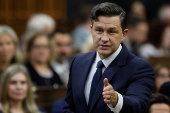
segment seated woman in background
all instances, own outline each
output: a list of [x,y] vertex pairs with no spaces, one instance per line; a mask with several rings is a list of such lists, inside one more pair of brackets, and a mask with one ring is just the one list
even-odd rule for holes
[[33,98],[33,94],[31,88],[31,82],[26,68],[22,65],[16,64],[14,64],[10,66],[2,73],[0,81],[0,113],[43,113],[43,111],[40,112]]
[[40,33],[36,33],[31,36],[31,38],[30,36],[26,42],[25,47],[24,62],[29,72],[31,79],[35,86],[39,87],[42,86],[49,86],[58,87],[58,85],[62,85],[62,83],[60,79],[58,74],[54,72],[55,71],[51,68],[51,64],[53,57],[52,46],[49,39],[46,34]]
[[170,55],[170,24],[163,22],[159,20],[155,20],[157,21],[153,21],[153,23],[151,25],[149,34],[148,43],[144,44],[140,47],[138,51],[140,56],[145,59],[147,60],[151,57],[169,57]]
[[14,63],[18,63],[20,59],[19,56],[19,51],[17,50],[18,42],[18,38],[15,32],[11,27],[4,25],[0,25],[0,72],[1,74],[3,70],[4,71],[10,64]]
[[160,64],[156,65],[154,69],[155,71],[155,83],[153,93],[158,93],[159,90],[162,84],[164,84],[166,82],[170,81],[170,66],[165,64]]

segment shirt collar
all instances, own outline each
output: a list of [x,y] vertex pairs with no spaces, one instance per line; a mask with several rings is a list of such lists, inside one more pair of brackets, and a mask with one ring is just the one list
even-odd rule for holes
[[[115,59],[120,52],[122,48],[122,45],[120,44],[118,49],[115,51],[117,52],[115,52],[110,56],[105,59],[102,60],[103,64],[104,64],[105,68],[107,68],[111,62]],[[97,53],[96,58],[96,62],[100,61],[101,59],[98,52]]]

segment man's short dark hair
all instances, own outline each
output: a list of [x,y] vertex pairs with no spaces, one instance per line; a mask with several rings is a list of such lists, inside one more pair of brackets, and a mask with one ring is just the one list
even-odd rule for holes
[[127,20],[127,16],[125,11],[118,5],[114,3],[110,3],[107,2],[103,3],[102,3],[95,6],[94,7],[91,11],[91,16],[92,26],[95,20],[98,20],[98,16],[109,16],[107,17],[115,16],[119,16],[120,18],[122,30],[124,31],[125,27],[126,29]]
[[157,94],[153,94],[150,99],[149,103],[145,112],[146,113],[150,113],[150,108],[153,104],[158,103],[163,103],[168,105],[169,107],[170,105],[170,101],[169,97],[166,96],[162,94],[158,93]]
[[50,38],[54,37],[54,35],[58,33],[65,34],[69,34],[70,36],[70,32],[65,28],[59,28],[55,30],[50,36]]

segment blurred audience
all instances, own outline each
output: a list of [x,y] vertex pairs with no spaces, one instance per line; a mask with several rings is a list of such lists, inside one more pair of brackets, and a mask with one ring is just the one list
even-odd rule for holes
[[[19,52],[18,47],[18,43],[19,41],[17,35],[14,30],[10,27],[6,25],[0,25],[0,113],[44,113],[45,111],[41,108],[36,105],[32,95],[31,87],[34,86],[37,88],[41,87],[50,86],[57,88],[62,85],[66,86],[68,82],[69,76],[69,70],[71,61],[74,56],[79,53],[84,53],[94,51],[93,40],[90,29],[91,22],[90,17],[90,12],[93,6],[83,6],[79,12],[79,16],[81,21],[80,24],[75,27],[71,34],[65,29],[59,29],[55,30],[57,24],[54,19],[50,16],[46,14],[41,13],[33,14],[29,19],[26,26],[26,30],[21,39],[20,45],[19,45],[22,50],[24,49],[24,56]],[[147,60],[152,57],[170,57],[170,4],[166,4],[162,6],[159,10],[158,15],[158,20],[152,21],[150,27],[147,21],[147,11],[143,3],[139,0],[135,0],[132,4],[130,9],[128,22],[127,27],[129,30],[127,36],[123,42],[125,44],[129,51]],[[146,113],[170,113],[170,99],[167,97],[170,97],[170,66],[166,64],[159,64],[155,66],[155,84],[153,92],[154,93],[151,97]],[[52,113],[63,113],[64,100],[63,98],[54,102],[52,106]],[[22,60],[26,67],[20,64]]]
[[76,27],[73,31],[72,33],[73,41],[73,47],[76,52],[74,53],[80,53],[82,48],[82,46],[87,38],[87,37],[91,36],[90,25],[91,25],[90,12],[92,8],[91,6],[86,6],[82,7],[80,11],[80,15],[81,23],[77,26]]
[[159,90],[162,84],[164,84],[166,82],[170,81],[170,66],[166,64],[160,64],[156,65],[154,69],[155,71],[155,83],[153,93],[158,93]]
[[169,97],[170,99],[170,89],[169,91],[170,87],[170,81],[168,82],[167,82],[162,85],[161,86],[159,92],[160,93],[165,95]]
[[25,44],[25,47],[24,62],[29,72],[31,79],[35,86],[39,87],[42,86],[49,86],[58,87],[58,85],[62,85],[62,83],[58,74],[52,69],[51,64],[53,60],[53,51],[52,46],[50,42],[49,38],[46,34],[42,33],[36,33],[29,37]]
[[128,50],[137,55],[138,55],[138,50],[141,45],[145,42],[147,41],[148,37],[149,27],[148,23],[144,20],[137,18],[129,18],[128,22],[127,27],[129,30],[129,31],[123,42],[126,46],[128,49]]
[[170,113],[170,101],[169,97],[166,96],[162,94],[153,94],[150,99],[148,106],[148,108],[147,108],[145,113]]
[[133,17],[138,18],[139,18],[143,20],[147,20],[146,8],[145,7],[143,3],[139,0],[135,0],[132,4],[130,9],[129,16],[131,18],[135,18]]
[[170,4],[166,4],[162,6],[161,7],[158,12],[158,18],[163,21],[166,21],[170,23]]
[[151,57],[166,57],[170,56],[170,25],[164,22],[157,20],[155,21],[151,24],[151,26],[150,31],[148,39],[148,42],[140,47],[139,50],[139,55],[143,58],[147,60],[148,59]]
[[66,29],[59,29],[53,33],[52,40],[54,42],[54,46],[55,60],[52,64],[52,66],[56,73],[58,73],[61,79],[65,86],[67,85],[69,76],[69,71],[71,59],[72,51],[71,42],[72,44],[72,39],[69,33]]
[[87,37],[87,38],[82,46],[81,53],[86,53],[92,51],[96,50],[95,49],[93,43],[93,38],[94,37],[91,36]]
[[20,61],[22,56],[21,57],[21,52],[20,54],[17,48],[18,46],[18,38],[14,30],[10,27],[6,25],[0,25],[0,74],[9,66],[14,63],[18,63],[22,61]]
[[2,73],[0,81],[0,112],[5,113],[41,113],[39,112],[44,113],[44,111],[40,111],[35,103],[34,99],[33,98],[33,94],[31,88],[31,82],[28,73],[26,69],[23,65],[21,65],[15,64],[10,66]]
[[20,47],[22,50],[23,45],[27,39],[28,38],[35,32],[42,32],[48,35],[50,35],[54,31],[56,27],[56,23],[54,19],[50,16],[46,14],[40,13],[35,14],[31,15],[31,16],[28,21],[26,27],[26,31],[22,37],[21,38]]

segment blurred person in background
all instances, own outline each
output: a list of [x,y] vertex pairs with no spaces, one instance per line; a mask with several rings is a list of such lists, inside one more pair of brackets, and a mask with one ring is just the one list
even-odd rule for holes
[[28,21],[26,27],[26,31],[22,37],[21,38],[20,47],[22,50],[23,45],[27,39],[31,35],[35,32],[42,32],[48,35],[49,35],[54,32],[54,31],[56,27],[56,23],[54,19],[50,16],[46,14],[40,13],[35,14],[31,15],[31,16]]
[[166,4],[162,5],[158,12],[158,18],[163,21],[166,21],[170,23],[170,4]]
[[162,94],[153,94],[150,99],[148,106],[145,112],[146,113],[170,113],[170,101],[169,97],[166,96]]
[[87,38],[82,46],[81,53],[85,53],[90,52],[95,50],[93,43],[93,38],[94,37],[91,36],[87,37]]
[[157,64],[154,69],[155,71],[155,83],[153,93],[158,93],[159,90],[163,83],[164,84],[166,82],[170,81],[170,66],[166,64]]
[[42,33],[35,33],[26,41],[25,46],[24,62],[29,72],[31,79],[35,86],[39,87],[42,86],[50,86],[57,87],[60,85],[62,85],[62,83],[59,76],[52,68],[51,64],[53,60],[53,51],[52,46],[50,42],[49,38],[46,34]]
[[167,82],[161,85],[160,90],[159,88],[159,93],[163,94],[169,97],[170,99],[170,89],[169,91],[170,87],[170,81]]
[[35,103],[34,99],[33,98],[33,94],[31,88],[31,82],[26,68],[22,65],[15,64],[10,66],[3,72],[3,73],[0,80],[0,113],[44,113],[44,111],[40,111]]
[[69,33],[66,29],[59,29],[57,30],[53,33],[52,40],[54,44],[55,60],[52,64],[52,66],[55,72],[58,73],[61,79],[65,86],[66,86],[68,81],[69,75],[70,62],[71,62],[72,49],[71,45],[72,43],[72,39]]
[[144,5],[141,1],[137,0],[136,0],[132,3],[129,14],[129,18],[138,18],[143,20],[147,20],[147,18],[146,9]]
[[0,25],[0,73],[2,73],[2,71],[3,71],[9,66],[14,63],[19,63],[21,58],[22,57],[17,48],[18,46],[18,39],[17,35],[14,30],[10,27],[6,25]]
[[130,18],[128,21],[127,27],[129,30],[129,31],[124,41],[122,42],[125,44],[129,51],[130,51],[136,55],[138,55],[138,50],[141,45],[145,42],[147,41],[148,37],[149,27],[148,23],[144,20],[137,18]]
[[142,45],[139,49],[138,51],[139,55],[140,56],[145,59],[147,60],[151,57],[169,57],[170,55],[170,25],[165,22],[163,22],[159,20],[155,20],[151,25],[149,34],[148,41],[147,43]]
[[72,33],[73,41],[73,47],[76,55],[77,54],[81,52],[81,50],[82,46],[87,38],[87,37],[91,36],[90,27],[89,27],[91,24],[90,15],[89,17],[90,13],[90,12],[92,8],[91,6],[86,6],[82,7],[82,8],[79,13],[80,13],[80,15],[81,23],[77,26],[76,27],[73,31]]

